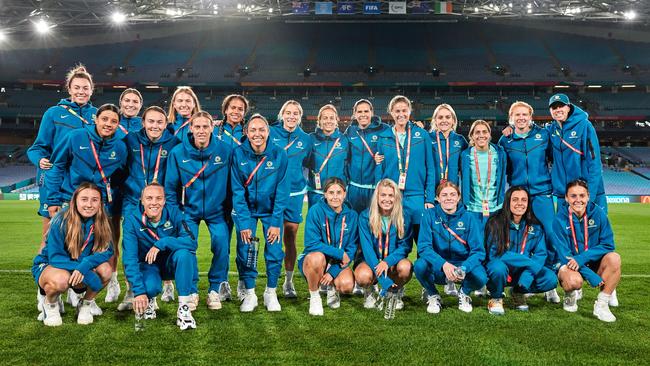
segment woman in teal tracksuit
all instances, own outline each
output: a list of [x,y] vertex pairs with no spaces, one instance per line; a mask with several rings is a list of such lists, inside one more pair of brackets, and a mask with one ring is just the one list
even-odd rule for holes
[[414,227],[408,231],[413,235],[413,239],[417,241],[419,224],[424,208],[432,208],[435,200],[435,169],[430,137],[429,133],[409,120],[411,113],[411,104],[408,98],[398,95],[389,102],[388,110],[395,122],[393,128],[385,130],[379,146],[379,154],[385,156],[378,172],[381,179],[388,178],[399,184],[398,188],[402,191],[405,220]]
[[437,199],[439,204],[423,213],[418,244],[418,251],[419,259],[415,262],[414,269],[415,275],[427,292],[427,312],[435,314],[440,312],[442,305],[442,301],[435,284],[445,284],[449,281],[462,283],[458,296],[459,310],[466,312],[472,312],[472,303],[469,294],[474,290],[482,288],[487,283],[487,274],[481,263],[485,258],[485,249],[483,243],[483,230],[475,215],[467,210],[460,202],[460,191],[456,185],[450,182],[440,183],[437,189]]
[[183,330],[197,327],[190,310],[192,282],[196,258],[197,242],[189,227],[183,220],[183,213],[174,206],[165,204],[165,194],[163,186],[154,182],[142,189],[141,204],[126,214],[124,222],[123,258],[126,278],[131,285],[134,296],[133,307],[136,313],[144,315],[145,320],[156,318],[154,298],[162,291],[161,283],[163,279],[174,279],[179,293],[179,304],[177,312],[177,325]]
[[598,319],[607,322],[613,322],[617,318],[610,312],[609,306],[618,306],[618,300],[616,294],[616,288],[621,278],[621,259],[619,254],[615,252],[614,237],[610,222],[604,210],[591,200],[587,182],[579,180],[567,183],[565,201],[558,206],[558,212],[555,219],[553,232],[555,236],[555,243],[561,263],[558,276],[561,285],[565,291],[563,307],[567,312],[576,312],[578,308],[577,301],[577,290],[582,289],[583,279],[594,287],[598,287],[600,291],[594,304],[593,313]]
[[57,105],[49,108],[42,117],[37,137],[27,152],[27,156],[37,169],[37,183],[39,187],[39,199],[40,203],[38,214],[43,217],[43,239],[41,243],[41,248],[45,243],[45,236],[49,226],[50,215],[48,211],[47,199],[49,195],[46,189],[45,179],[47,171],[52,168],[52,155],[55,148],[65,140],[65,135],[75,129],[79,129],[86,125],[94,124],[97,109],[90,101],[93,91],[93,77],[88,73],[83,65],[79,65],[67,72],[65,85],[70,98],[61,99]]
[[[360,245],[362,249],[362,257],[355,270],[355,277],[358,283],[364,290],[364,308],[374,308],[376,304],[376,296],[384,297],[389,289],[397,290],[399,300],[396,308],[401,309],[404,305],[402,299],[404,285],[412,278],[412,265],[408,257],[412,249],[412,236],[410,232],[412,227],[408,221],[409,217],[404,215],[401,192],[396,183],[388,178],[379,181],[371,199],[370,207],[361,213],[359,220]],[[378,294],[373,293],[372,285],[378,282],[382,291]]]
[[358,217],[356,212],[349,207],[345,201],[346,189],[344,182],[340,179],[333,177],[326,181],[323,189],[325,198],[309,209],[305,226],[305,245],[304,250],[299,259],[298,266],[307,280],[310,294],[310,305],[309,314],[318,316],[323,315],[323,308],[319,290],[319,285],[327,286],[327,305],[334,309],[340,307],[340,301],[339,292],[348,294],[352,292],[354,284],[354,277],[350,264],[358,245]]
[[603,183],[599,141],[594,127],[588,119],[588,114],[577,106],[570,103],[569,98],[564,94],[556,94],[549,99],[549,106],[553,121],[547,127],[553,149],[553,164],[551,174],[554,194],[560,203],[564,198],[566,193],[565,188],[568,183],[577,179],[582,179],[586,181],[591,193],[591,201],[599,205],[607,212],[607,203]]
[[288,174],[290,182],[290,198],[284,213],[284,239],[285,256],[284,261],[286,277],[283,286],[283,293],[286,298],[296,298],[297,294],[293,282],[293,274],[296,258],[296,238],[299,225],[303,220],[302,210],[304,198],[307,191],[307,182],[303,173],[303,169],[312,147],[312,138],[301,129],[300,125],[303,113],[302,107],[297,101],[289,100],[283,104],[278,115],[278,119],[281,123],[271,126],[269,138],[272,142],[285,150],[288,157]]
[[468,212],[474,215],[481,227],[485,226],[488,218],[502,207],[505,192],[507,159],[503,147],[491,143],[491,127],[485,120],[477,120],[472,125],[469,133],[470,147],[463,152],[461,158],[462,180],[462,200]]
[[267,285],[264,294],[264,303],[268,311],[282,311],[278,301],[276,290],[284,255],[281,242],[284,217],[283,213],[289,200],[290,183],[287,172],[288,162],[286,151],[268,140],[269,134],[269,125],[265,118],[260,115],[253,115],[247,124],[246,137],[240,146],[234,149],[231,167],[231,182],[233,194],[233,211],[232,215],[237,234],[237,256],[236,260],[240,281],[238,291],[242,300],[240,312],[252,312],[257,306],[257,297],[255,293],[255,283],[257,276],[257,257],[259,240],[256,236],[258,220],[262,222],[265,245],[264,255],[266,263]]
[[318,114],[316,131],[310,134],[312,141],[312,148],[308,159],[306,165],[309,170],[308,191],[308,203],[310,208],[322,199],[323,192],[322,187],[325,181],[331,177],[337,177],[343,180],[347,185],[349,173],[348,170],[348,164],[350,152],[350,148],[348,138],[338,130],[338,125],[339,119],[337,110],[333,105],[327,104],[320,109]]
[[461,135],[456,133],[457,119],[454,109],[448,104],[442,104],[436,107],[432,116],[430,133],[432,142],[435,174],[435,182],[434,186],[437,187],[441,182],[450,181],[458,186],[460,182],[459,174],[460,170],[461,152],[465,150],[468,146],[466,139]]
[[368,208],[377,182],[377,175],[375,170],[383,157],[379,155],[378,150],[379,140],[385,130],[390,128],[386,124],[381,122],[380,117],[374,115],[374,110],[371,102],[365,99],[360,99],[353,105],[353,118],[345,133],[350,143],[349,176],[349,186],[346,196],[353,209],[359,213]]
[[[210,249],[213,254],[208,275],[209,282],[207,303],[208,309],[217,310],[222,308],[221,301],[231,297],[228,280],[230,245],[230,234],[226,219],[230,209],[230,203],[228,199],[230,195],[230,164],[232,156],[232,150],[227,144],[215,138],[213,134],[214,122],[209,112],[201,111],[190,117],[190,134],[180,144],[173,148],[168,159],[165,181],[165,188],[167,203],[182,208],[187,223],[193,235],[198,238],[198,229],[200,222],[204,220],[210,234]],[[198,267],[196,267],[193,280],[191,310],[198,304]]]
[[189,120],[194,114],[200,112],[201,108],[199,100],[192,88],[188,86],[178,86],[172,96],[167,116],[168,122],[172,127],[174,131],[174,134],[181,142],[188,138],[189,126]]
[[492,296],[487,306],[490,313],[500,315],[504,314],[503,299],[503,292],[510,279],[512,284],[511,293],[515,307],[519,310],[527,312],[528,308],[524,294],[550,291],[557,286],[557,277],[553,271],[545,267],[547,253],[545,235],[541,225],[533,213],[529,195],[525,188],[516,186],[508,189],[505,195],[503,209],[489,219],[487,224],[485,238],[487,257],[486,267],[489,279],[487,286]]
[[120,117],[120,124],[119,126],[120,132],[126,136],[131,132],[137,132],[141,130],[142,126],[142,118],[138,116],[139,113],[143,105],[143,98],[141,94],[137,89],[131,88],[126,88],[119,97]]
[[108,262],[113,254],[112,236],[110,224],[101,197],[103,192],[95,185],[84,181],[73,192],[69,206],[54,215],[46,240],[46,244],[33,261],[32,274],[39,288],[39,292],[44,298],[39,301],[39,308],[42,312],[42,320],[46,326],[58,326],[62,324],[60,313],[64,311],[60,295],[69,290],[85,294],[79,304],[77,321],[80,325],[93,323],[93,317],[103,314],[101,310],[96,304],[94,298],[110,279],[112,271]]

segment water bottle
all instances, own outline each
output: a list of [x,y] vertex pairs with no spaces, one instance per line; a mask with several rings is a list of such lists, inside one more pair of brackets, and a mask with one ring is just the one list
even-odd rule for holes
[[395,319],[396,305],[398,297],[398,296],[397,292],[389,291],[386,296],[386,298],[384,302],[385,306],[384,313],[384,319],[389,320]]
[[464,280],[464,279],[466,275],[466,268],[463,266],[459,266],[454,269],[454,273],[460,280]]
[[260,239],[256,237],[252,237],[249,244],[247,252],[247,256],[246,265],[248,268],[256,270],[257,268],[257,262],[258,256]]
[[144,331],[145,327],[144,320],[144,313],[140,313],[136,311],[135,312],[135,332]]

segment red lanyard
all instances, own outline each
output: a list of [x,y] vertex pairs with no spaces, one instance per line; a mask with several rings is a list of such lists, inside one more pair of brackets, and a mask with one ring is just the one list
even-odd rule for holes
[[294,144],[297,139],[298,141],[298,137],[297,137],[293,140],[283,148],[286,151]]
[[[338,248],[341,249],[343,245],[343,237],[344,233],[346,216],[343,216],[340,233],[339,243]],[[329,221],[327,217],[326,219],[326,233],[327,237],[328,245],[332,245],[330,234]]]
[[175,136],[186,126],[190,123],[190,120],[189,119],[183,123],[174,133],[174,137]]
[[326,157],[324,161],[322,163],[317,173],[318,174],[320,174],[324,168],[331,157],[340,140],[340,137],[335,140],[333,145]]
[[[577,238],[575,229],[573,221],[573,217],[571,209],[569,207],[569,220],[572,237],[576,254],[579,253]],[[585,214],[583,219],[584,221],[584,251],[588,250],[588,217],[585,212]]]
[[225,129],[225,126],[223,129],[223,133],[224,133],[232,139],[237,145],[241,145],[241,142],[235,137]]
[[449,161],[450,153],[449,138],[445,136],[446,146],[446,161],[444,162],[446,166],[443,173],[443,158],[441,146],[441,141],[439,136],[439,132],[436,132],[436,138],[438,146],[438,151],[440,168],[441,170],[440,174],[441,176],[441,180],[447,180],[448,175]]
[[84,124],[89,125],[91,124],[84,118],[74,111],[73,109],[68,106],[61,106],[65,109],[71,114],[76,117],[80,119]]
[[203,165],[197,173],[184,185],[183,184],[182,193],[182,197],[181,202],[184,207],[185,192],[187,188],[189,188],[204,171],[207,167],[211,160],[211,154],[207,162]]
[[[488,146],[488,161],[487,176],[485,184],[485,192],[483,198],[483,202],[488,201],[489,189],[489,182],[491,174],[491,170],[492,154],[490,149]],[[480,189],[481,187],[481,178],[480,174],[478,158],[477,150],[478,149],[474,148],[474,156],[477,179],[477,181]]]
[[[158,173],[159,171],[159,167],[162,151],[162,144],[159,148],[158,154],[157,155],[156,162],[153,179],[152,182],[157,182]],[[144,176],[145,184],[146,186],[148,184],[147,180],[147,176],[145,164],[144,159],[143,145],[141,143],[140,145],[140,151],[142,167],[143,172]]]
[[94,148],[94,143],[89,139],[90,146],[95,160],[99,171],[103,181],[106,187],[107,193],[107,198],[109,203],[112,202],[112,196],[109,182],[105,175],[103,168],[101,165],[98,154],[95,147]]
[[83,253],[83,252],[89,243],[91,235],[93,234],[94,230],[94,224],[92,224],[89,231],[87,236],[83,244],[81,249],[80,254]]
[[249,186],[252,181],[253,178],[259,169],[266,159],[268,157],[264,156],[258,163],[255,167],[254,169],[248,177],[245,183],[245,187]]
[[463,239],[455,232],[444,223],[442,223],[443,227],[458,241],[464,245],[468,245],[466,241]]
[[574,152],[580,155],[584,155],[583,152],[576,148],[568,142],[561,137],[560,133],[556,130],[555,129],[555,133],[564,145],[566,146]]
[[[524,229],[525,231],[525,232],[523,236],[521,245],[520,254],[524,254],[525,249],[527,241],[527,239],[529,231],[529,227],[527,224]],[[510,245],[510,243],[508,239],[507,247],[511,246]]]
[[382,260],[386,258],[387,257],[389,253],[390,229],[391,226],[389,222],[387,229],[387,232],[385,238],[383,246],[382,245],[382,233],[381,231],[378,240],[378,246]]
[[366,141],[363,136],[362,137],[358,130],[356,132],[359,137],[361,140],[366,149],[371,156],[374,157],[374,152],[373,154],[372,150]]
[[395,138],[396,148],[398,160],[398,167],[401,174],[406,174],[408,170],[410,157],[411,139],[411,129],[410,126],[407,130],[407,149],[406,153],[404,171],[402,168],[400,145],[397,131],[395,131]]
[[142,222],[143,226],[147,229],[148,233],[157,241],[160,240],[159,236],[152,230],[147,226],[146,215],[147,214],[143,213],[142,218]]
[[120,124],[118,124],[118,126],[122,131],[124,134],[128,135],[129,132],[128,131],[125,127]]

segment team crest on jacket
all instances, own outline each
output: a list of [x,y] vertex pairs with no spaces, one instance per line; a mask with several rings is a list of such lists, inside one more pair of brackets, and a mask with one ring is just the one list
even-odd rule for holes
[[589,219],[588,224],[590,226],[595,226],[595,221],[592,217],[592,219]]
[[455,141],[454,144],[455,147],[458,147],[460,145],[459,141]]
[[303,148],[303,144],[302,141],[298,141],[297,144],[297,146],[296,147],[301,149]]
[[541,138],[541,133],[540,135],[539,133],[535,135],[535,139],[538,140],[542,139]]
[[168,151],[163,149],[161,152],[161,157],[166,157],[168,155]]
[[377,135],[373,135],[372,137],[372,141],[377,141],[378,137]]
[[570,136],[572,138],[576,138],[577,134],[577,132],[575,131],[571,131]]
[[340,141],[336,144],[336,148],[341,148],[341,142]]
[[116,152],[114,151],[112,151],[110,155],[109,159],[114,160],[116,159]]
[[221,158],[220,156],[216,156],[214,160],[214,163],[217,164],[221,164]]
[[273,164],[273,162],[272,161],[268,161],[266,164],[266,168],[264,169],[274,169]]
[[532,226],[531,225],[528,229],[528,233],[533,233],[534,231],[534,227]]
[[167,228],[171,227],[171,223],[169,220],[165,222],[164,227]]
[[420,132],[418,131],[416,131],[414,135],[416,139],[417,138],[420,138]]
[[457,224],[457,230],[465,230],[464,226],[464,222],[463,221],[459,221]]

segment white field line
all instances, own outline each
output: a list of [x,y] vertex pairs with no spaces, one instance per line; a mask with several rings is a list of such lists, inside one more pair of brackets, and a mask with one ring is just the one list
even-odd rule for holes
[[[0,269],[0,274],[4,273],[9,274],[31,274],[31,271],[26,269]],[[650,274],[622,274],[622,278],[650,278]],[[239,274],[234,271],[230,271],[228,275],[233,275],[235,276]],[[259,273],[257,277],[266,277],[266,273]],[[199,272],[200,275],[207,275],[209,272]]]

